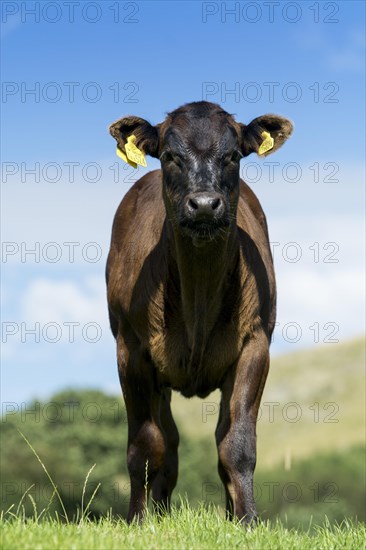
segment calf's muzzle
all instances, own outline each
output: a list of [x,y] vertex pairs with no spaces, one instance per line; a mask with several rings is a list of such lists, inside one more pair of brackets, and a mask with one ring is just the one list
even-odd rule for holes
[[215,192],[197,192],[195,193],[191,193],[186,197],[184,206],[186,216],[192,221],[208,222],[214,219],[218,220],[224,215],[224,203],[220,194]]

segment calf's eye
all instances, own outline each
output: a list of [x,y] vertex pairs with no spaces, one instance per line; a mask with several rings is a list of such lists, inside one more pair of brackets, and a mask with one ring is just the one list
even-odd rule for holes
[[242,157],[242,154],[238,151],[233,151],[232,153],[227,155],[224,159],[224,163],[225,165],[229,165],[231,163],[238,163]]
[[170,162],[173,161],[173,157],[171,153],[167,151],[163,153],[160,158],[166,162]]
[[165,162],[171,162],[175,164],[177,166],[182,167],[182,162],[181,158],[177,155],[173,154],[168,151],[166,151],[161,155],[160,159],[164,161]]

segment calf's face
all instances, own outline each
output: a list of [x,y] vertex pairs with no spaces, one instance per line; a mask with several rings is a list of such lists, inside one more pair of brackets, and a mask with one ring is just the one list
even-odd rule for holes
[[239,163],[242,156],[240,145],[240,138],[234,126],[229,123],[226,113],[219,112],[207,117],[192,116],[191,110],[186,113],[173,116],[162,135],[159,154],[163,173],[165,205],[169,216],[181,232],[198,240],[212,239],[230,225],[230,221],[234,220],[239,190]]
[[260,148],[267,134],[273,141],[273,146],[264,155],[271,153],[280,147],[292,132],[292,123],[286,119],[275,115],[266,115],[256,118],[248,125],[237,123],[232,116],[215,104],[203,101],[188,104],[170,113],[164,122],[154,127],[144,120],[137,117],[125,117],[111,125],[110,131],[123,152],[129,135],[136,135],[135,145],[145,153],[160,159],[163,176],[163,195],[168,217],[176,228],[183,234],[193,239],[193,244],[199,246],[208,240],[225,235],[231,224],[235,223],[240,181],[239,169],[240,159],[254,152],[261,153]]

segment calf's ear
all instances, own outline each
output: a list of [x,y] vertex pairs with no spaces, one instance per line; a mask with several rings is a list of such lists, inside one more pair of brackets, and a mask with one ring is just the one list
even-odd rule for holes
[[293,125],[291,121],[283,117],[272,114],[266,114],[255,119],[247,125],[241,124],[242,142],[242,152],[245,157],[254,152],[261,156],[266,156],[272,153],[282,146],[285,141],[289,138],[293,130]]
[[128,116],[118,120],[110,125],[109,130],[110,134],[116,139],[118,148],[125,153],[125,147],[128,137],[132,135],[136,137],[134,144],[142,151],[146,154],[153,157],[158,157],[159,137],[159,125],[153,126],[147,121],[141,118],[133,116]]

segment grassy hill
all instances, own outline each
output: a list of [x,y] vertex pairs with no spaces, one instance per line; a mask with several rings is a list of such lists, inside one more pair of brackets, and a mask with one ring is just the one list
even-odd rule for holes
[[[262,400],[261,416],[258,422],[258,468],[268,468],[286,462],[287,469],[298,459],[318,452],[335,450],[340,451],[365,441],[365,338],[359,338],[345,343],[327,344],[307,350],[273,358]],[[180,432],[190,440],[205,440],[207,454],[215,454],[214,432],[218,417],[218,408],[220,400],[220,392],[215,392],[203,400],[197,398],[186,399],[175,392],[173,399],[173,413]]]

